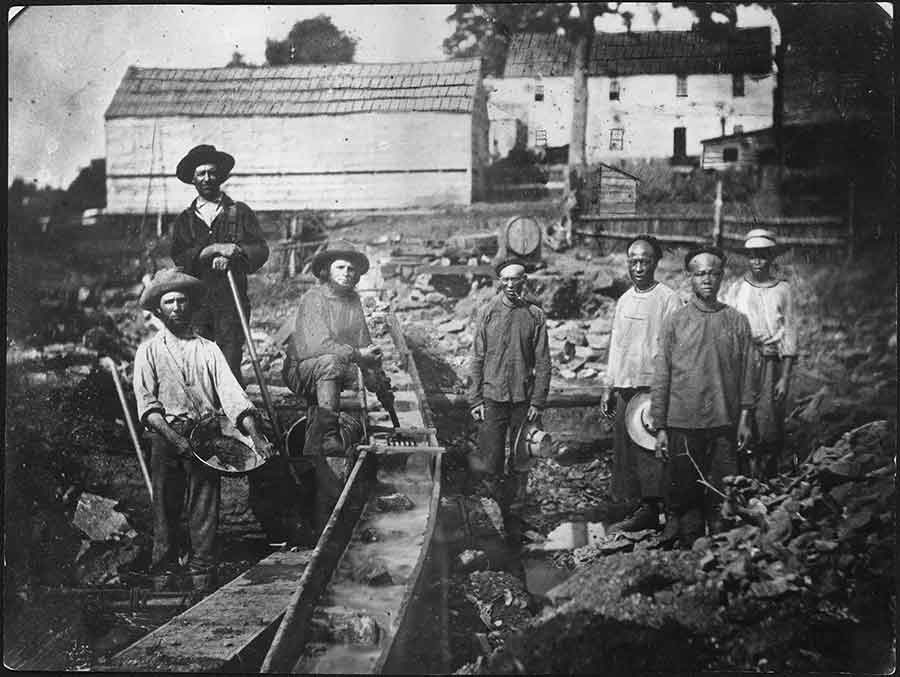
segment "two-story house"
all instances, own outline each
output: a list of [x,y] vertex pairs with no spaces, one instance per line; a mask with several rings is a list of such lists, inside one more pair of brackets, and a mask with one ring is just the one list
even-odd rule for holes
[[[702,139],[729,133],[757,130],[771,126],[775,80],[770,28],[742,29],[716,40],[691,31],[665,31],[622,33],[598,33],[593,41],[588,68],[588,113],[586,147],[588,162],[610,162],[629,159],[670,159],[676,163],[690,163],[700,157]],[[547,34],[519,34],[512,38],[503,78],[492,81],[491,101],[527,103],[528,146],[534,148],[568,145],[572,120],[572,46],[563,36]]]

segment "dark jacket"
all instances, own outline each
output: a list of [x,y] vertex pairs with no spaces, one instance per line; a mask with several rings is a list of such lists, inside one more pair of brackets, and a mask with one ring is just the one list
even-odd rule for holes
[[471,386],[469,398],[471,406],[479,405],[486,399],[501,402],[530,402],[534,407],[543,408],[549,391],[551,365],[545,315],[538,306],[527,303],[515,306],[508,305],[501,293],[487,305],[477,324],[474,337],[474,354],[471,364]]
[[177,217],[173,227],[171,256],[176,265],[184,267],[186,272],[203,280],[207,286],[207,294],[203,304],[215,308],[232,308],[234,304],[226,273],[222,271],[213,271],[211,267],[213,258],[200,259],[200,253],[207,246],[214,243],[234,243],[240,246],[244,255],[232,264],[239,291],[246,305],[247,275],[260,269],[268,259],[269,250],[255,214],[246,204],[234,201],[223,193],[222,198],[222,209],[210,227],[195,213],[195,201]]

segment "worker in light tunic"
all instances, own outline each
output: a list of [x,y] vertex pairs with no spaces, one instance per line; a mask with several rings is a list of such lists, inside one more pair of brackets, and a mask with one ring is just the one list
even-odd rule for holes
[[227,269],[233,271],[241,304],[249,322],[251,309],[247,293],[247,275],[260,269],[268,258],[269,250],[255,214],[246,204],[233,200],[220,189],[236,163],[234,157],[209,145],[199,145],[190,150],[177,166],[176,175],[183,182],[194,186],[199,195],[176,219],[173,226],[171,256],[174,262],[188,273],[203,280],[207,290],[203,306],[196,309],[194,322],[200,335],[215,341],[222,350],[236,378],[242,383],[241,366],[245,337],[227,275]]
[[203,282],[176,269],[165,269],[155,275],[141,296],[140,305],[157,316],[164,327],[140,346],[135,355],[133,382],[139,420],[153,433],[151,463],[154,529],[151,574],[179,574],[178,529],[186,493],[191,550],[186,573],[193,576],[214,575],[217,558],[216,540],[219,514],[220,483],[218,473],[193,458],[188,437],[195,424],[208,415],[223,412],[235,427],[249,436],[258,452],[266,459],[274,455],[274,448],[261,434],[257,411],[235,378],[222,352],[216,344],[195,334],[191,326],[192,309],[206,291]]
[[682,304],[677,292],[655,280],[655,272],[662,255],[662,247],[653,236],[641,235],[632,239],[626,246],[628,270],[633,285],[618,299],[615,310],[610,343],[607,373],[608,390],[601,405],[601,411],[608,418],[614,418],[614,457],[612,491],[614,499],[630,504],[641,502],[636,511],[622,522],[612,525],[610,531],[635,531],[658,528],[662,501],[664,464],[650,451],[643,449],[627,435],[625,419],[626,404],[638,393],[650,391],[659,336],[665,318]]
[[749,272],[723,295],[724,299],[749,319],[756,354],[760,397],[755,412],[755,424],[753,452],[761,467],[758,471],[767,478],[777,474],[784,449],[786,402],[789,392],[792,368],[797,352],[796,324],[790,283],[774,276],[773,265],[778,251],[775,233],[764,229],[753,229],[745,237],[744,251],[749,260]]
[[535,421],[540,418],[549,390],[551,365],[545,315],[541,308],[522,297],[526,278],[525,262],[514,258],[500,262],[495,268],[501,285],[501,293],[489,302],[477,321],[474,337],[470,376],[471,381],[469,398],[472,416],[476,422],[482,423],[477,454],[470,457],[470,467],[475,477],[485,479],[499,504],[510,529],[508,510],[517,492],[519,478],[504,474],[506,441],[513,441],[521,426],[527,421]]
[[[717,299],[724,272],[725,255],[720,249],[706,246],[692,250],[685,256],[685,267],[690,275],[692,294],[690,301],[667,316],[662,330],[651,390],[651,420],[657,430],[656,451],[659,458],[667,458],[669,481],[667,496],[669,516],[664,534],[687,548],[708,529],[713,533],[721,528],[720,508],[723,477],[738,473],[738,454],[749,442],[751,431],[751,415],[757,399],[755,360],[750,326],[747,317]],[[707,489],[700,481],[708,482],[714,489]]]

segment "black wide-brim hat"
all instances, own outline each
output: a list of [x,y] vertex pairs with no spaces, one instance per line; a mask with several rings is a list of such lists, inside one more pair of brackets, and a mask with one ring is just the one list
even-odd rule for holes
[[176,169],[176,175],[178,179],[187,184],[192,184],[195,168],[204,164],[215,164],[222,175],[223,182],[229,175],[235,164],[235,158],[229,154],[218,150],[213,145],[201,144],[191,149],[179,162]]
[[316,255],[313,259],[311,269],[314,276],[320,277],[323,271],[336,260],[341,259],[352,262],[359,275],[363,275],[370,269],[370,263],[368,257],[349,242],[345,240],[335,240],[329,242],[324,250]]
[[180,291],[188,295],[196,305],[203,297],[207,288],[201,280],[183,272],[181,267],[163,269],[157,272],[142,292],[139,302],[143,309],[153,311],[158,307],[160,297],[166,293],[173,291]]

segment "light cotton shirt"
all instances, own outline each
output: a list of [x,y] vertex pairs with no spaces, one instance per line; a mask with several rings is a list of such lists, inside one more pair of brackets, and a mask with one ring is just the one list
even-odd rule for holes
[[218,214],[222,211],[221,195],[214,201],[209,201],[199,196],[196,198],[194,208],[198,216],[210,227]]
[[689,302],[669,315],[664,322],[651,392],[651,418],[657,428],[706,429],[738,425],[741,409],[754,409],[757,399],[757,378],[749,322],[745,316],[730,306],[719,304],[712,310],[703,307],[693,298]]
[[790,285],[782,280],[771,286],[760,286],[745,278],[730,289],[724,300],[745,315],[749,320],[754,341],[764,346],[770,345],[776,348],[780,357],[797,356],[797,340],[794,310]]
[[658,283],[651,289],[642,292],[633,287],[629,289],[619,298],[615,308],[608,358],[607,378],[610,386],[618,388],[630,388],[649,387],[652,383],[655,357],[658,351],[658,338],[666,316],[683,304],[676,292],[662,283]]
[[328,284],[321,284],[310,289],[301,297],[287,349],[288,356],[298,361],[330,354],[356,362],[359,358],[358,349],[372,343],[360,298],[356,291],[337,292]]
[[163,414],[168,423],[180,417],[186,417],[196,421],[206,414],[223,412],[238,429],[241,419],[248,414],[255,413],[255,408],[235,378],[220,348],[213,342],[201,337],[179,338],[165,328],[139,346],[135,356],[133,382],[139,417],[146,426],[146,416],[155,411]]

